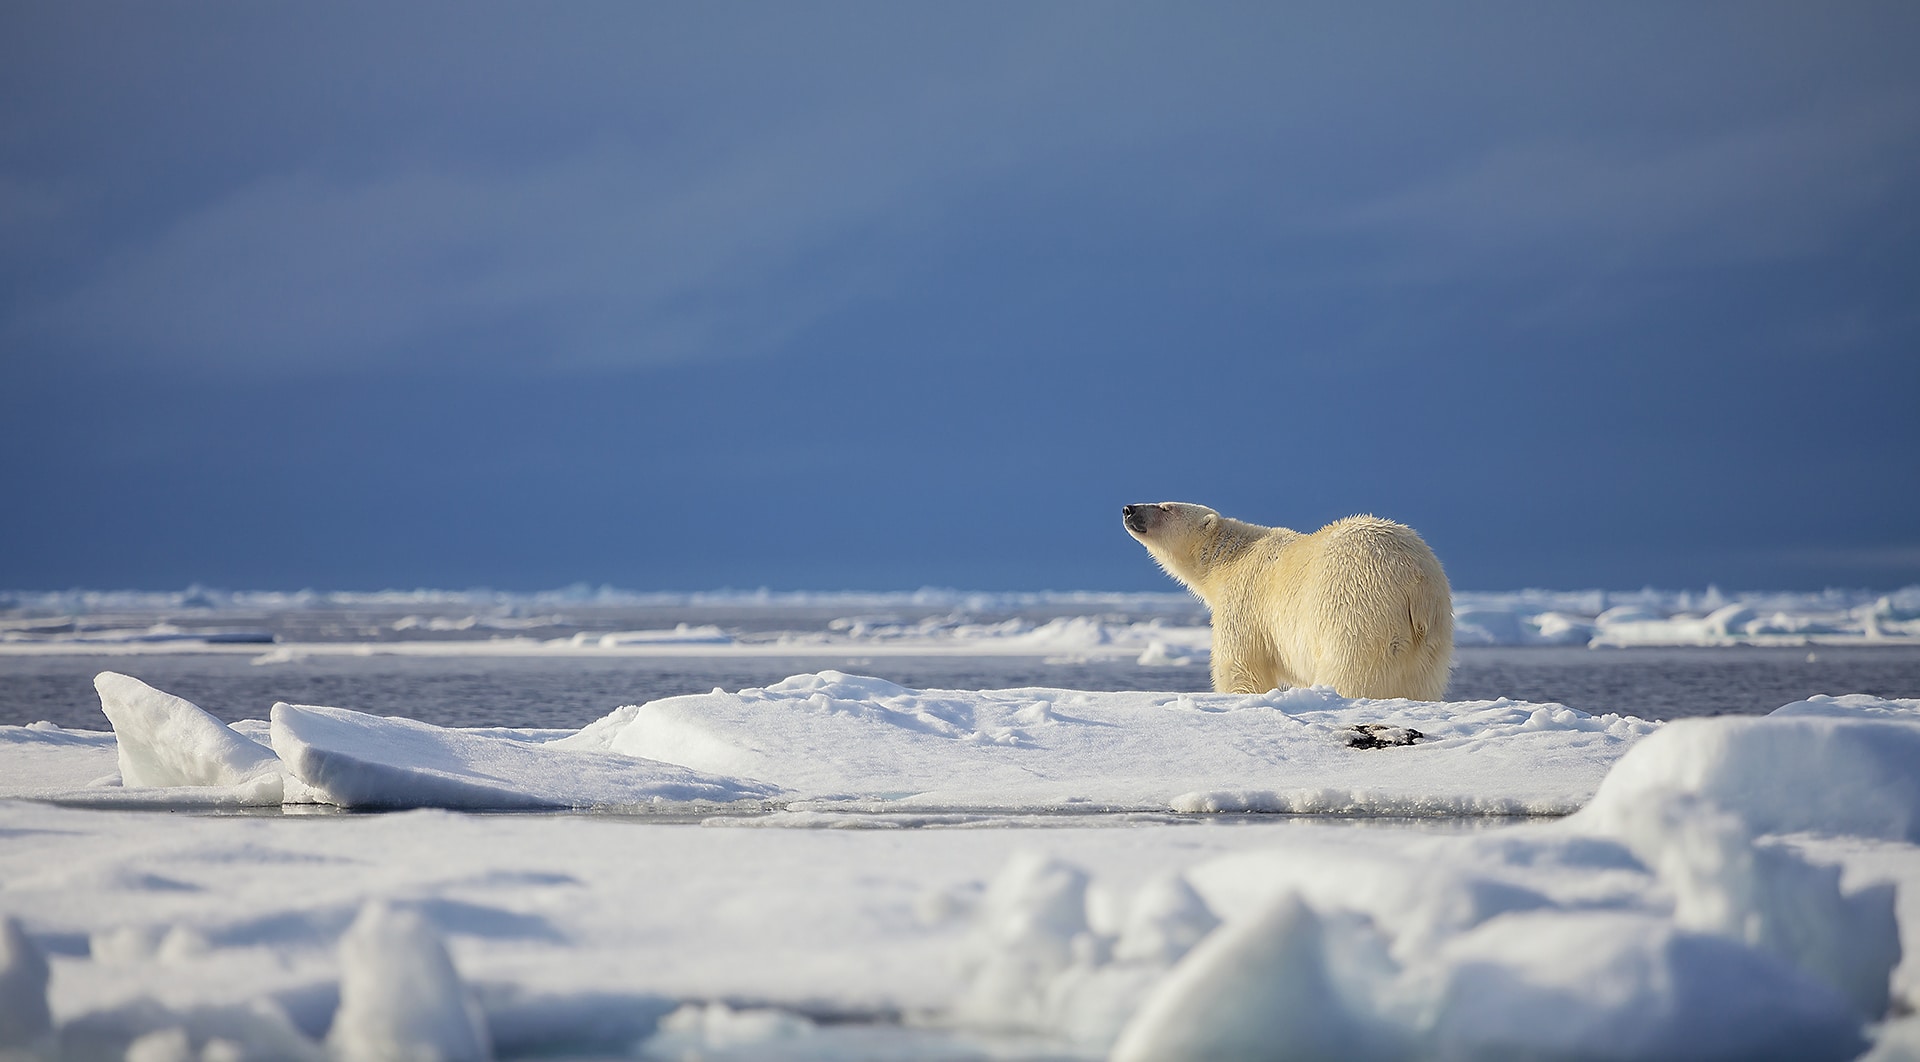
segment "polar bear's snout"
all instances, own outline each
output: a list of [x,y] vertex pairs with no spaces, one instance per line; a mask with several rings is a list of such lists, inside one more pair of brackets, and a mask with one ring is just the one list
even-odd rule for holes
[[1163,510],[1159,507],[1149,504],[1123,505],[1123,519],[1126,527],[1131,533],[1142,534],[1149,529],[1149,515],[1159,515]]

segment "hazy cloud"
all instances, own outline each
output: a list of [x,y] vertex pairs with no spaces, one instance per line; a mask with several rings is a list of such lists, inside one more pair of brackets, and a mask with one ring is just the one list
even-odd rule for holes
[[1745,263],[1790,258],[1826,251],[1910,196],[1920,177],[1920,97],[1904,94],[1811,109],[1697,138],[1669,134],[1639,143],[1567,136],[1492,146],[1446,172],[1354,209],[1341,220],[1390,244],[1438,252],[1454,267],[1464,255],[1480,268],[1498,271],[1500,262],[1538,264],[1526,251],[1554,245],[1562,258],[1601,272]]

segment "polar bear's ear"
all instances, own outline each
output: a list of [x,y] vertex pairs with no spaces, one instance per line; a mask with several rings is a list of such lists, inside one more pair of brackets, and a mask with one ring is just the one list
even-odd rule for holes
[[1219,515],[1215,512],[1208,512],[1203,517],[1201,522],[1202,528],[1210,528],[1219,522]]

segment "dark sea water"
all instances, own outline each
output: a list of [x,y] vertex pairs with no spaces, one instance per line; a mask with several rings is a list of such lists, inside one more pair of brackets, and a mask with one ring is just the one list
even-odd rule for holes
[[[0,656],[0,725],[48,720],[65,727],[107,729],[90,680],[100,670],[119,670],[192,701],[226,720],[266,717],[273,701],[329,705],[453,726],[579,728],[617,707],[667,696],[765,685],[790,675],[832,669],[875,676],[916,688],[976,689],[1039,686],[1100,690],[1204,691],[1210,687],[1205,667],[1142,667],[1129,661],[1060,663],[1020,657],[618,657],[316,657],[257,666],[247,654]],[[1557,702],[1590,713],[1614,712],[1654,719],[1723,714],[1760,714],[1814,694],[1864,693],[1885,697],[1920,698],[1920,647],[1622,649],[1460,648],[1447,698]]]

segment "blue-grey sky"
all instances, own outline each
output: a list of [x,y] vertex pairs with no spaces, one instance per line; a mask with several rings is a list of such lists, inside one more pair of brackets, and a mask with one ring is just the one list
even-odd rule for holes
[[1421,528],[1459,587],[1894,586],[1920,577],[1920,4],[1883,4],[391,3],[16,3],[0,6],[0,587],[326,588],[613,585],[634,588],[1156,588],[1170,585],[1119,527],[1123,502],[1191,499],[1251,521],[1304,528],[1369,510]]

